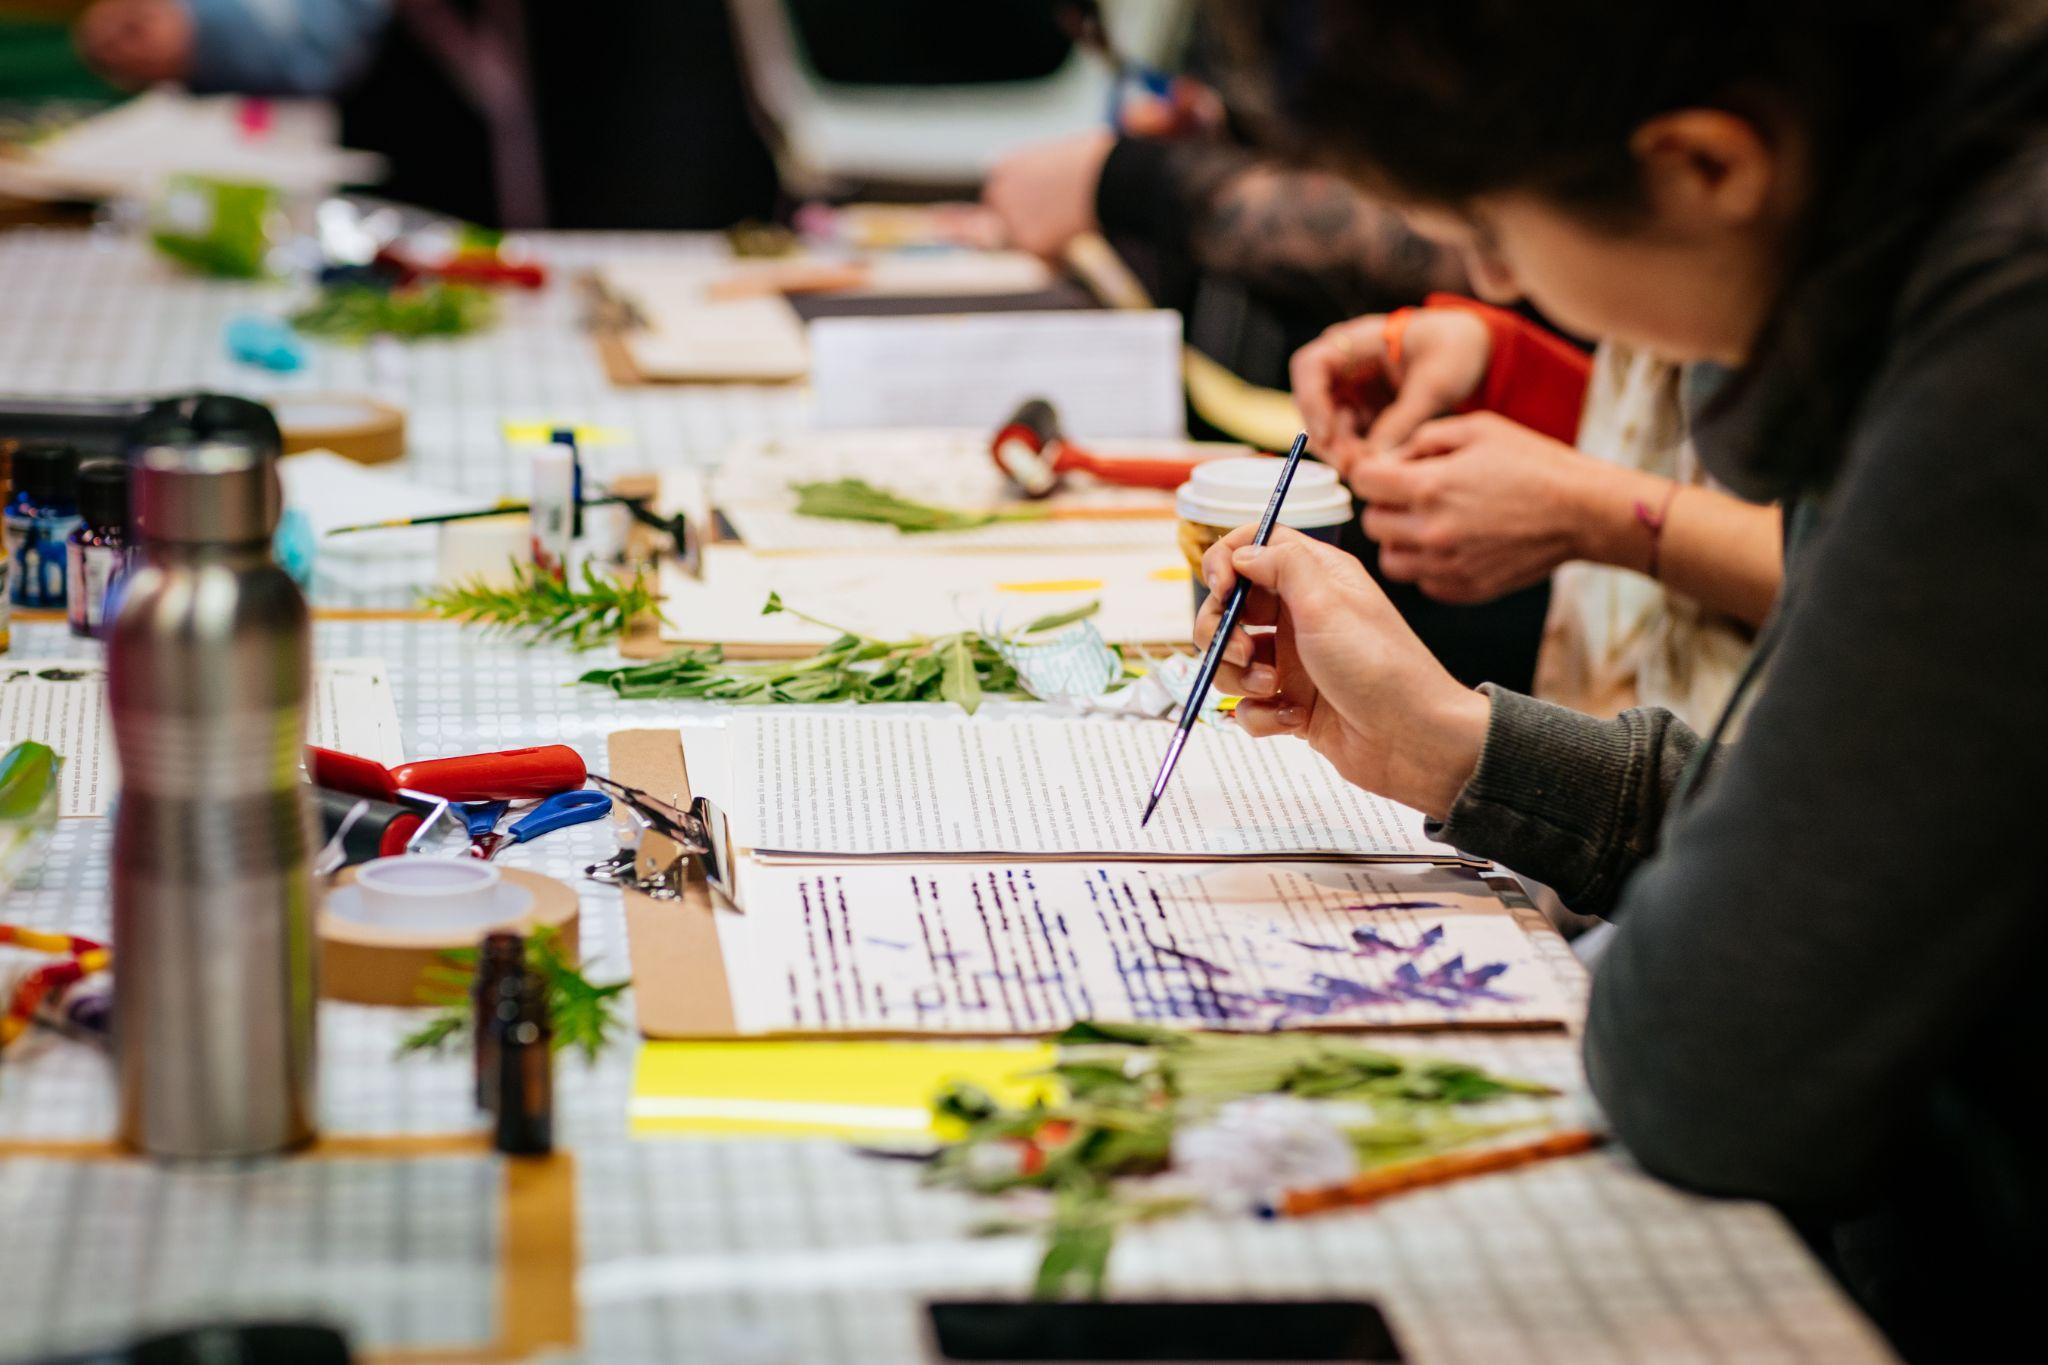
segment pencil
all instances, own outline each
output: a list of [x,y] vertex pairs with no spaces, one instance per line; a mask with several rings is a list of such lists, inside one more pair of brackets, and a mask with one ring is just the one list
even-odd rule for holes
[[1336,1185],[1287,1191],[1271,1206],[1274,1217],[1297,1217],[1344,1208],[1362,1207],[1408,1191],[1447,1183],[1472,1176],[1501,1172],[1546,1160],[1581,1154],[1600,1146],[1605,1135],[1585,1129],[1562,1130],[1528,1142],[1469,1151],[1456,1151],[1390,1165],[1362,1173]]
[[[1148,823],[1164,794],[1212,684],[1224,648],[1238,623],[1249,589],[1249,581],[1240,577],[1229,595],[1213,638],[1201,661],[1173,737],[1156,777],[1140,823],[1142,828]],[[1251,545],[1264,546],[1269,542],[1281,508],[1306,447],[1308,433],[1302,432],[1296,437],[1285,460],[1269,502],[1256,529]]]

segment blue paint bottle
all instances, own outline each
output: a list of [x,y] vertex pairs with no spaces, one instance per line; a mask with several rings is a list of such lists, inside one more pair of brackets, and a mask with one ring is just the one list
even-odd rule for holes
[[13,454],[13,490],[4,511],[5,551],[10,562],[11,602],[23,608],[64,609],[67,601],[68,536],[81,523],[76,504],[77,451],[69,446],[40,443],[23,445]]

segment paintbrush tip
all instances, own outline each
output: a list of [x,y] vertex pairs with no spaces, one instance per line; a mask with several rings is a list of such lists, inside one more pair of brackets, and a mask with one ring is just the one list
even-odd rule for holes
[[1140,821],[1141,829],[1145,827],[1154,813],[1160,798],[1156,792],[1149,799]]

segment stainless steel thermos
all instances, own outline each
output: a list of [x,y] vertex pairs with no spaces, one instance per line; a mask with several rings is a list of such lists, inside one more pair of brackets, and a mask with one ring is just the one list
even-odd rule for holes
[[309,611],[297,587],[272,558],[270,544],[280,513],[276,428],[261,407],[228,399],[183,400],[146,427],[131,450],[133,518],[141,552],[111,625],[108,649],[109,696],[122,776],[113,855],[114,1025],[120,1077],[120,1133],[129,1145],[162,1157],[235,1157],[280,1151],[310,1141],[315,1125],[316,886],[311,873],[312,819],[300,774],[311,673]]

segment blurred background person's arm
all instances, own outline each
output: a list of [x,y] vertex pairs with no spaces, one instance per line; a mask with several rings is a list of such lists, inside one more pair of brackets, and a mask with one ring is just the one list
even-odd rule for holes
[[79,50],[89,65],[110,81],[130,88],[177,80],[198,91],[285,95],[324,95],[338,92],[364,67],[390,14],[392,0],[99,0],[80,16],[76,30]]
[[1274,165],[1220,136],[1120,137],[1101,129],[1019,150],[1000,162],[987,180],[983,199],[1002,221],[1013,245],[1053,259],[1080,233],[1102,230],[1114,239],[1137,239],[1162,256],[1183,261],[1200,273],[1233,278],[1283,306],[1298,306],[1322,314],[1349,316],[1418,300],[1432,291],[1464,289],[1465,275],[1457,258],[1411,231],[1396,210],[1367,198],[1333,176]]

